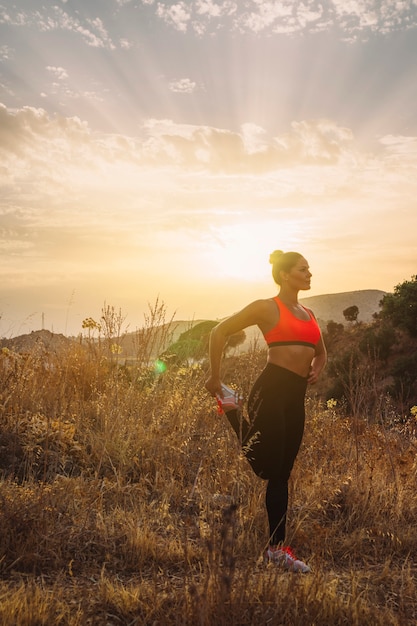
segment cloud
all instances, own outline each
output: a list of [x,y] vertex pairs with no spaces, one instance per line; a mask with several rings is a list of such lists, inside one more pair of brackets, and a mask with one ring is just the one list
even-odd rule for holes
[[120,43],[121,50],[122,49],[127,50],[133,48],[134,44],[130,41],[128,39],[122,38],[119,43]]
[[142,146],[144,158],[197,169],[205,168],[214,172],[265,172],[297,164],[315,165],[328,164],[336,164],[342,159],[353,139],[351,131],[327,120],[320,120],[293,122],[289,131],[279,136],[268,138],[262,128],[253,124],[244,124],[240,132],[235,132],[211,127],[175,124],[169,120],[148,120],[144,127],[150,137]]
[[[205,126],[177,124],[170,120],[149,119],[137,137],[92,132],[85,122],[75,117],[50,116],[45,110],[30,107],[14,110],[0,105],[0,152],[1,160],[0,181],[2,196],[23,215],[34,217],[29,210],[33,203],[43,207],[49,204],[66,211],[74,199],[92,202],[102,202],[102,224],[114,217],[114,202],[122,187],[125,207],[145,206],[156,189],[160,194],[160,180],[163,175],[167,191],[172,183],[179,192],[187,180],[203,180],[207,177],[222,188],[226,181],[233,186],[240,177],[250,187],[258,180],[268,179],[270,187],[283,197],[291,197],[295,194],[327,194],[330,199],[339,193],[346,194],[353,180],[355,189],[368,189],[373,185],[376,196],[385,193],[387,185],[398,194],[400,183],[404,185],[404,191],[415,187],[415,162],[417,150],[417,138],[391,135],[382,136],[378,151],[373,154],[361,152],[350,129],[338,125],[330,120],[295,120],[285,133],[270,136],[262,127],[254,124],[243,124],[239,132]],[[57,214],[56,219],[75,225],[82,209],[78,200],[67,215]]]
[[169,90],[175,93],[185,93],[190,94],[194,92],[196,88],[196,82],[188,78],[185,78],[169,82]]
[[238,4],[234,1],[228,0],[221,2],[215,2],[212,0],[197,0],[195,3],[195,10],[197,14],[203,16],[207,16],[211,18],[218,18],[222,17],[226,15],[231,15],[236,13],[238,8]]
[[[240,3],[233,0],[197,0],[172,2],[151,0],[142,0],[141,4],[154,13],[156,19],[183,34],[192,31],[201,37],[206,34],[211,35],[219,30],[238,31],[244,34],[279,34],[292,36],[298,33],[331,31],[339,33],[341,39],[350,42],[360,39],[367,39],[374,33],[385,35],[400,30],[409,30],[417,26],[417,7],[416,2],[384,0],[250,0]],[[70,12],[70,5],[65,3],[66,10],[61,6],[40,6],[38,10],[19,10],[15,5],[8,7],[0,6],[0,24],[18,27],[28,27],[42,31],[64,31],[71,32],[82,38],[85,44],[91,47],[112,50],[129,47],[128,39],[112,34],[120,31],[120,13],[131,11],[137,6],[130,0],[113,0],[119,9],[101,19],[95,16],[89,17],[78,11]]]
[[293,10],[294,12],[294,3],[286,2],[267,2],[260,4],[254,3],[253,9],[246,12],[240,17],[239,22],[240,30],[246,30],[257,33],[265,30],[274,25],[276,33],[277,29],[277,22],[281,23],[281,28],[287,28],[289,24],[294,25]]
[[115,49],[115,45],[112,40],[103,22],[100,18],[81,18],[79,14],[71,15],[60,7],[55,5],[51,8],[47,8],[43,6],[39,9],[24,12],[20,11],[15,7],[11,7],[6,10],[5,7],[0,7],[0,22],[9,26],[22,27],[30,27],[43,32],[58,30],[71,32],[80,36],[88,46],[99,48]]
[[161,3],[157,3],[156,15],[164,20],[168,24],[173,26],[177,30],[185,33],[187,30],[188,24],[191,18],[191,12],[185,2],[182,1],[172,5],[164,5]]
[[[3,197],[15,198],[22,210],[30,205],[30,198],[41,206],[48,204],[67,210],[71,198],[90,198],[88,202],[102,202],[105,209],[101,217],[105,223],[108,210],[109,221],[113,218],[112,204],[122,188],[126,207],[149,202],[155,189],[160,190],[160,177],[165,178],[167,189],[171,183],[180,188],[189,175],[191,180],[208,177],[220,181],[230,180],[233,185],[238,177],[246,177],[250,186],[255,177],[269,177],[281,195],[300,193],[321,193],[326,185],[344,185],[348,176],[362,177],[368,169],[389,167],[394,155],[404,169],[411,158],[410,151],[415,148],[415,139],[385,137],[381,141],[381,154],[369,160],[359,153],[351,130],[340,126],[329,120],[294,121],[286,133],[270,137],[261,126],[245,123],[238,133],[213,127],[174,123],[170,120],[149,119],[137,137],[92,132],[86,123],[75,117],[69,118],[48,115],[44,110],[31,107],[13,110],[1,105],[0,110],[0,155],[1,159],[0,182]],[[66,220],[77,220],[78,211],[74,205]]]
[[[294,0],[249,0],[243,4],[228,0],[219,3],[212,0],[197,0],[186,3],[181,1],[175,4],[160,2],[156,3],[155,15],[184,34],[190,25],[199,35],[208,32],[210,23],[214,29],[223,28],[236,29],[243,33],[256,33],[294,34],[307,31],[316,32],[338,28],[344,40],[352,41],[359,37],[367,37],[373,33],[387,34],[393,31],[410,29],[417,25],[417,8],[415,3],[387,0],[316,0],[305,0],[294,2]],[[143,2],[150,5],[154,2]]]
[[13,97],[16,95],[11,87],[3,83],[0,83],[0,89],[3,93]]
[[[0,190],[8,216],[6,221],[40,227],[48,223],[55,228],[65,225],[74,229],[95,224],[96,231],[110,227],[117,214],[126,218],[118,224],[121,229],[130,229],[130,220],[155,221],[171,210],[174,197],[193,213],[196,203],[202,210],[217,205],[216,195],[227,199],[230,189],[241,208],[251,204],[257,189],[263,189],[265,208],[284,202],[304,206],[307,198],[318,197],[325,206],[345,197],[373,194],[375,205],[385,197],[406,197],[416,192],[415,160],[417,149],[417,137],[386,135],[380,139],[378,151],[373,154],[361,152],[350,129],[342,127],[329,120],[295,120],[284,134],[271,136],[259,125],[244,124],[238,133],[213,127],[174,123],[170,120],[149,119],[137,137],[92,132],[88,125],[80,119],[48,115],[44,110],[31,107],[13,110],[1,105],[0,110]],[[100,222],[96,217],[96,207],[100,207]]]
[[[91,227],[96,232],[118,229],[129,232],[134,224],[148,224],[165,220],[175,203],[190,213],[206,211],[208,216],[219,205],[232,212],[256,205],[259,212],[284,204],[303,207],[315,198],[325,207],[340,203],[342,198],[354,198],[352,206],[362,206],[362,197],[373,199],[369,212],[377,211],[389,200],[416,197],[416,170],[417,138],[393,135],[381,136],[378,149],[373,153],[361,153],[352,131],[329,120],[299,120],[292,123],[286,132],[270,136],[260,125],[247,123],[237,132],[206,126],[177,124],[170,120],[149,119],[136,137],[93,132],[87,124],[76,117],[51,116],[42,109],[30,107],[13,110],[0,105],[0,193],[3,200],[2,222],[18,234],[16,248],[29,250],[28,232],[47,227],[72,229],[73,233]],[[141,226],[146,237],[147,227]],[[254,200],[259,192],[262,199]]]
[[385,135],[379,140],[382,145],[386,147],[388,152],[392,154],[401,155],[405,155],[409,157],[413,160],[416,159],[417,163],[417,137],[408,137],[400,135]]
[[13,55],[13,49],[7,45],[1,45],[0,48],[0,61],[5,61],[10,60]]
[[[115,49],[115,46],[111,40],[108,32],[100,18],[97,17],[93,19],[87,19],[87,23],[90,25],[93,32],[93,36],[94,41],[98,41],[98,44],[92,44],[95,45],[111,48],[109,49]],[[90,32],[86,31],[82,28],[82,33],[87,32],[88,36],[91,36]]]
[[68,74],[66,70],[65,69],[61,67],[51,66],[47,66],[46,68],[48,72],[49,72],[55,76],[57,80],[64,80],[68,78]]
[[15,6],[6,8],[5,6],[0,5],[0,24],[13,25],[18,26],[22,26],[26,24],[28,20],[26,14],[19,11],[17,9]]

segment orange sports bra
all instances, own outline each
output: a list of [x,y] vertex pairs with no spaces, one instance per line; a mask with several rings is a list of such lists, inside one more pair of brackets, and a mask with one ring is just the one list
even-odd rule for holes
[[304,308],[307,312],[309,316],[310,320],[301,320],[294,316],[291,312],[280,299],[277,295],[274,299],[277,305],[280,315],[279,321],[274,328],[263,335],[269,347],[288,345],[303,345],[315,348],[321,336],[320,329],[316,320],[310,311]]

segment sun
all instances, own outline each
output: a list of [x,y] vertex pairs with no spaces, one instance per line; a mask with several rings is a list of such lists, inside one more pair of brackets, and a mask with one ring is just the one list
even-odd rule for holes
[[288,250],[295,246],[298,239],[294,234],[295,230],[295,224],[288,222],[283,223],[278,220],[240,222],[213,229],[213,237],[205,253],[207,268],[212,277],[216,276],[226,278],[232,278],[241,282],[263,280],[270,275],[268,267],[270,253],[276,249]]

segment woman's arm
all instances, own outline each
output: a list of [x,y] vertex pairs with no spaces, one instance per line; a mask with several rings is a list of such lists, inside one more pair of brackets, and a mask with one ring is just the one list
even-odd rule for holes
[[315,384],[317,381],[321,372],[325,366],[327,361],[327,352],[322,336],[321,336],[319,341],[316,347],[315,355],[312,361],[308,378],[308,384]]
[[211,395],[222,395],[221,386],[221,361],[225,345],[228,337],[252,325],[260,324],[264,321],[270,306],[268,306],[268,300],[257,300],[248,305],[242,310],[223,321],[213,328],[210,335],[209,346],[209,351],[210,373],[206,381],[205,386]]

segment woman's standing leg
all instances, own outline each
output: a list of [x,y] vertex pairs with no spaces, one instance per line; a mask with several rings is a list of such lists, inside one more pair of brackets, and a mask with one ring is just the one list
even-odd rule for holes
[[268,517],[269,531],[269,543],[273,546],[281,545],[285,542],[286,532],[286,522],[288,503],[288,481],[276,479],[269,479],[267,485],[265,502]]
[[249,402],[249,409],[253,422],[252,430],[254,437],[246,454],[256,474],[269,480],[266,491],[266,506],[269,524],[271,545],[281,544],[285,541],[286,519],[288,504],[288,482],[294,462],[300,447],[303,435],[305,415],[304,402],[306,383],[305,379],[285,369],[269,364],[254,385]]

